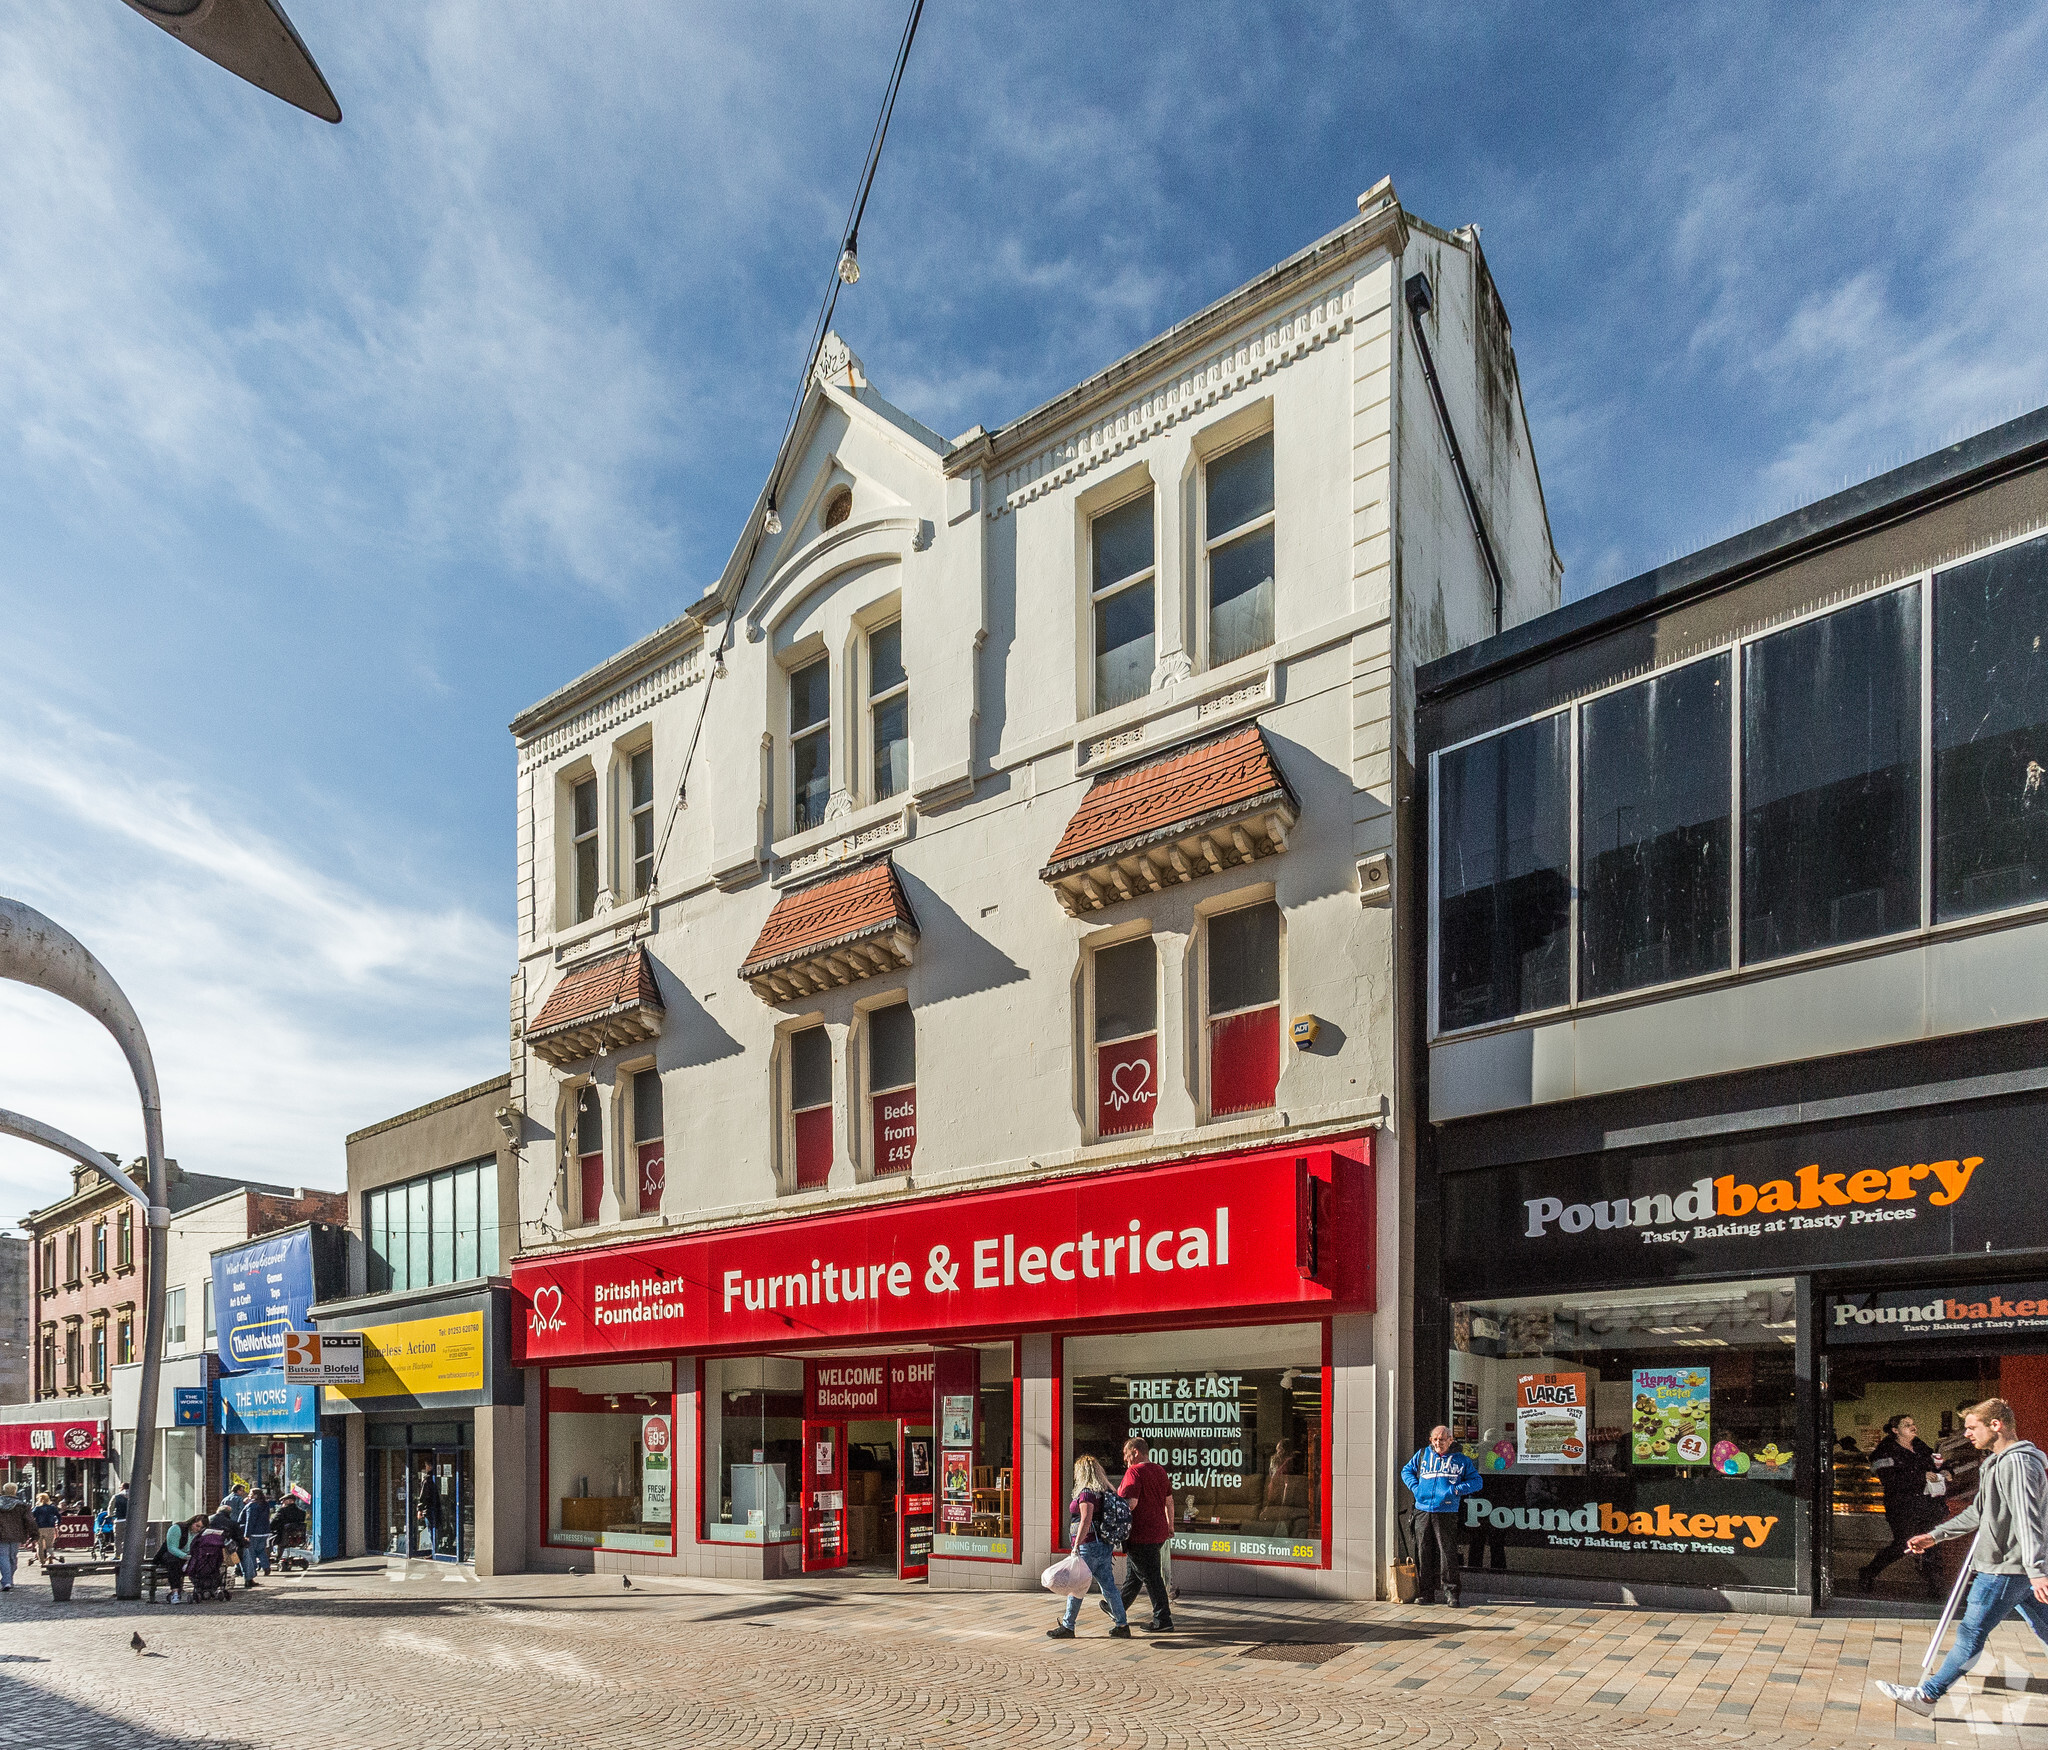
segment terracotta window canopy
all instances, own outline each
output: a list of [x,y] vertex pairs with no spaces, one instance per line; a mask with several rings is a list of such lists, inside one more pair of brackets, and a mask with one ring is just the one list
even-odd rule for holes
[[557,1066],[589,1058],[602,1049],[611,1049],[653,1038],[661,1032],[665,1011],[645,948],[637,945],[575,965],[565,972],[527,1030],[526,1040],[538,1056]]
[[1255,724],[1172,749],[1098,777],[1080,803],[1041,875],[1070,915],[1079,916],[1131,898],[1284,851],[1299,814],[1298,803],[1280,771],[1262,730]]
[[909,966],[919,932],[890,860],[884,858],[784,895],[776,902],[739,974],[765,1002],[779,1002]]

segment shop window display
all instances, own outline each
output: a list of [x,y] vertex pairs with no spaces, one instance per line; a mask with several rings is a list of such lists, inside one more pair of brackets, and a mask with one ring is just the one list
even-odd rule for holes
[[670,1553],[673,1547],[674,1487],[674,1408],[672,1363],[661,1361],[549,1369],[547,1373],[547,1542],[556,1545]]
[[[938,1430],[939,1514],[931,1545],[934,1556],[1010,1560],[1016,1553],[1015,1480],[1017,1468],[1013,1345],[1005,1343],[978,1348],[979,1388],[974,1401],[971,1431],[961,1420],[959,1404],[949,1402],[942,1389]],[[961,1460],[971,1450],[971,1462],[962,1467]]]
[[794,1541],[800,1536],[797,1495],[800,1484],[804,1377],[802,1361],[781,1356],[705,1360],[702,1398],[704,1430],[704,1537],[707,1542],[764,1544]]
[[1798,1451],[1794,1356],[1796,1317],[1792,1282],[1773,1280],[1730,1285],[1454,1303],[1448,1423],[1455,1441],[1480,1464],[1485,1489],[1464,1504],[1467,1565],[1538,1574],[1761,1588],[1792,1587],[1800,1491],[1811,1456]]
[[1085,1454],[1098,1458],[1114,1478],[1123,1475],[1122,1444],[1131,1436],[1143,1438],[1174,1481],[1177,1555],[1319,1566],[1324,1550],[1323,1463],[1327,1434],[1320,1323],[1286,1325],[1077,1338],[1064,1344],[1066,1466]]

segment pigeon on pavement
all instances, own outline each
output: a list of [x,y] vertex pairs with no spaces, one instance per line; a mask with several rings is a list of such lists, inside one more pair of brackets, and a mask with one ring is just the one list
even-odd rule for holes
[[631,1590],[632,1584],[629,1576],[621,1574],[622,1588]]
[[131,1633],[131,1649],[139,1656],[145,1651],[146,1643],[139,1632]]

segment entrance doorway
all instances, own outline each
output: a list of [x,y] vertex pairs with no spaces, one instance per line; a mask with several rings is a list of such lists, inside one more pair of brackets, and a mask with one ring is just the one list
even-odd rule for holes
[[467,1448],[409,1447],[373,1453],[378,1473],[374,1484],[382,1546],[387,1554],[455,1563],[474,1559],[474,1500],[472,1454]]
[[[1936,1614],[1968,1555],[1967,1538],[1944,1540],[1924,1559],[1897,1550],[1904,1537],[1951,1516],[1974,1500],[1979,1460],[1962,1429],[1963,1409],[1990,1397],[2010,1400],[2024,1436],[2048,1423],[2048,1355],[1943,1350],[1931,1355],[1923,1345],[1832,1350],[1824,1359],[1823,1431],[1829,1436],[1827,1547],[1819,1563],[1829,1593],[1841,1599],[1874,1598],[1917,1613]],[[1922,1471],[1905,1458],[1893,1419],[1909,1417],[1917,1440],[1941,1456],[1941,1495],[1926,1494]]]
[[928,1576],[932,1529],[932,1436],[929,1422],[895,1418],[839,1421],[807,1420],[803,1425],[804,1483],[802,1502],[803,1568],[806,1573],[848,1570],[920,1580]]

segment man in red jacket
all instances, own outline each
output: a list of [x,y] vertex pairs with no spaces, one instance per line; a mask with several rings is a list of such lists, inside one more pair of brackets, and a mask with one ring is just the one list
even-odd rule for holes
[[1142,1585],[1148,1593],[1153,1611],[1152,1630],[1159,1632],[1173,1631],[1169,1596],[1161,1570],[1161,1551],[1173,1536],[1172,1517],[1173,1489],[1170,1473],[1150,1460],[1146,1443],[1132,1437],[1123,1446],[1127,1472],[1117,1491],[1132,1507],[1132,1528],[1125,1546],[1127,1569],[1121,1591],[1127,1612]]

